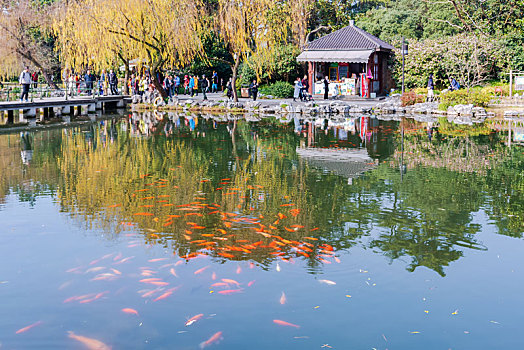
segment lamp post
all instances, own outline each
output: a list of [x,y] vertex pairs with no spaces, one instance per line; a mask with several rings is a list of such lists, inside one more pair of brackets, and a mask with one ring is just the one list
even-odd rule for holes
[[402,46],[401,50],[402,56],[402,94],[404,94],[405,90],[405,77],[404,73],[405,69],[405,56],[408,55],[408,43],[406,42],[404,36],[402,39]]

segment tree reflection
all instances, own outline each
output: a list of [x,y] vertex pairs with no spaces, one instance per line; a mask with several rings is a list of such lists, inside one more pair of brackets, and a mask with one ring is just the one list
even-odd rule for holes
[[[86,227],[103,229],[111,240],[130,230],[142,232],[144,242],[163,246],[188,259],[200,254],[209,255],[218,260],[252,260],[266,267],[276,259],[305,259],[311,271],[320,271],[325,261],[334,257],[328,248],[333,246],[335,252],[358,245],[377,250],[390,260],[409,258],[408,271],[424,266],[444,276],[446,266],[462,257],[465,249],[486,249],[476,236],[482,227],[474,218],[475,213],[486,210],[502,234],[522,238],[522,199],[524,159],[518,149],[508,153],[492,136],[436,137],[430,142],[412,123],[404,143],[405,157],[409,170],[402,178],[398,172],[400,148],[396,136],[398,124],[372,122],[363,133],[357,128],[361,120],[354,120],[355,130],[340,138],[341,131],[322,122],[300,121],[298,133],[296,123],[286,124],[273,119],[251,122],[234,118],[171,114],[165,115],[133,113],[129,118],[93,124],[87,127],[35,134],[33,159],[29,165],[23,164],[13,150],[21,147],[19,142],[13,142],[14,135],[0,137],[1,164],[6,176],[0,180],[0,199],[12,191],[25,198],[22,186],[28,179],[56,191],[61,210]],[[311,166],[297,154],[297,146],[332,148],[357,148],[365,146],[375,159],[390,159],[348,184],[347,179]]]

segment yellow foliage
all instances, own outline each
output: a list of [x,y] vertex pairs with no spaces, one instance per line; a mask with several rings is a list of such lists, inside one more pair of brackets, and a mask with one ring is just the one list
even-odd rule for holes
[[144,63],[155,70],[164,66],[177,67],[184,66],[203,51],[200,39],[200,25],[199,16],[202,2],[193,0],[81,0],[67,3],[55,21],[54,28],[59,40],[59,49],[62,60],[70,67],[83,67],[88,66],[99,68],[113,64],[118,60],[137,59],[139,64]]

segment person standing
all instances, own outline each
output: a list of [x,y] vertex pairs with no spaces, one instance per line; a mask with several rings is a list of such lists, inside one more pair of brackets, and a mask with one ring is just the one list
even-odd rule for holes
[[434,85],[433,74],[430,74],[428,80],[427,91],[428,89],[427,100],[429,101],[433,101],[434,97]]
[[456,78],[450,77],[449,78],[449,79],[451,87],[451,91],[455,91],[460,89],[460,84],[454,79]]
[[199,79],[197,75],[195,75],[194,78],[194,91],[196,96],[198,96],[199,83]]
[[185,75],[184,80],[184,94],[186,94],[186,96],[189,92],[189,87],[190,79],[188,75]]
[[326,101],[329,97],[328,95],[329,93],[329,80],[327,76],[326,75],[323,82],[324,84],[324,98]]
[[202,80],[200,81],[200,85],[202,89],[203,96],[203,100],[207,100],[207,96],[206,93],[208,89],[209,83],[209,82],[205,76],[204,74],[202,77]]
[[118,79],[116,73],[112,70],[110,70],[109,77],[109,83],[112,96],[113,95],[118,95],[118,91],[117,87],[118,83]]
[[259,86],[256,79],[254,79],[250,86],[250,90],[253,101],[256,101],[257,96],[258,92],[258,88]]
[[301,80],[297,76],[294,87],[294,92],[293,101],[296,102],[296,99],[299,98],[302,102],[302,95],[303,85]]
[[230,78],[227,83],[226,88],[226,93],[229,100],[231,100],[233,96],[232,85],[232,79]]
[[216,71],[214,71],[212,77],[212,85],[211,92],[214,93],[218,92],[218,75]]
[[301,82],[302,84],[301,99],[304,100],[306,99],[308,92],[309,88],[309,84],[307,75],[304,75],[304,77]]
[[39,75],[40,74],[36,71],[35,70],[32,74],[31,79],[32,77],[33,87],[35,89],[37,89],[38,85]]
[[175,96],[178,96],[178,92],[180,85],[180,77],[177,75],[175,75],[174,80],[174,90]]
[[92,95],[93,85],[94,77],[88,69],[84,78],[86,86],[86,92],[88,96],[91,95]]
[[32,80],[28,65],[26,67],[22,72],[20,75],[19,80],[19,84],[21,85],[22,89],[21,96],[20,98],[23,103],[24,100],[24,96],[25,98],[25,102],[29,102],[28,99],[29,90],[31,85]]

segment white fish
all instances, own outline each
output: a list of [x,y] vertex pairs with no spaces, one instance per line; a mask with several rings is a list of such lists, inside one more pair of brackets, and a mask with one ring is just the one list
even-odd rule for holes
[[336,282],[330,280],[324,279],[318,281],[321,283],[322,283],[330,285],[336,285]]

